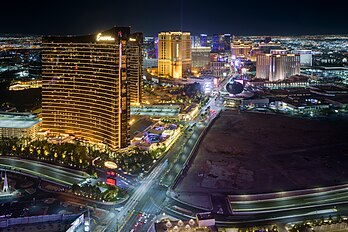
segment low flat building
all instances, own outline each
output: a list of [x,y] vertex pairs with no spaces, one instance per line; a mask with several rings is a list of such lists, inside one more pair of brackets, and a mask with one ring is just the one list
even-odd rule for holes
[[347,96],[343,96],[327,98],[325,99],[327,103],[328,103],[334,107],[340,108],[343,109],[348,110],[348,94]]
[[268,107],[269,105],[269,99],[267,98],[250,98],[248,99],[242,99],[241,104],[244,107],[248,107],[252,108],[257,107]]
[[187,221],[178,220],[180,221],[163,220],[159,223],[155,223],[154,226],[149,229],[150,232],[185,232],[217,232],[218,230],[215,224],[215,220],[211,215],[210,213],[201,213],[196,215],[196,220],[192,219],[191,219]]
[[202,213],[198,213],[196,216],[196,219],[198,226],[203,227],[211,227],[215,226],[215,219],[210,212],[206,212]]
[[133,115],[147,116],[156,117],[177,117],[179,114],[180,110],[180,106],[178,105],[170,105],[165,104],[161,105],[151,105],[131,106],[130,109],[130,114]]
[[8,138],[28,138],[32,140],[37,138],[38,133],[41,128],[41,120],[37,118],[37,116],[32,114],[26,113],[17,113],[1,112],[0,115],[0,139],[1,137]]
[[267,80],[261,79],[255,79],[248,81],[249,86],[260,87],[264,87],[272,89],[279,89],[298,88],[304,88],[309,86],[310,85],[310,81],[309,77],[301,75],[296,75],[292,76],[287,79],[280,81],[271,82]]
[[316,94],[324,96],[331,96],[331,97],[335,96],[346,95],[348,94],[348,88],[343,87],[341,86],[330,84],[326,85],[322,85],[310,86],[310,92]]
[[197,117],[200,111],[199,110],[199,105],[194,103],[183,107],[179,115],[179,120],[190,121]]
[[325,110],[329,110],[331,105],[327,103],[323,100],[325,99],[312,98],[314,97],[306,98],[299,97],[291,98],[292,97],[284,99],[281,101],[276,101],[274,104],[276,110],[285,111],[294,114],[308,115],[313,116],[322,114]]

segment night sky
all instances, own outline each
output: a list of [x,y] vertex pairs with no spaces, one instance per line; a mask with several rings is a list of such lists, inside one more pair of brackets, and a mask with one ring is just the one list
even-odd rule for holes
[[141,31],[148,35],[154,35],[161,31],[178,30],[183,29],[194,34],[205,33],[209,34],[218,33],[231,33],[237,35],[292,35],[315,34],[348,34],[348,21],[345,0],[329,0],[325,1],[317,0],[239,0],[213,0],[209,1],[203,0],[115,0],[48,0],[44,1],[30,0],[11,0],[9,1],[1,1],[0,8],[0,33],[41,34],[84,34],[95,33],[101,30],[107,29],[115,25],[122,26],[131,26],[133,31]]

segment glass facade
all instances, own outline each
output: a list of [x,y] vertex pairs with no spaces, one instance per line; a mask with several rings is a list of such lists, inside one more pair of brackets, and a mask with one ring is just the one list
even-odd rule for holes
[[129,73],[127,66],[131,66],[127,57],[127,46],[131,28],[116,28],[94,35],[71,37],[43,37],[42,63],[43,67],[42,114],[43,119],[42,128],[52,133],[70,134],[80,139],[95,143],[105,144],[112,150],[127,147],[129,143],[130,92]]

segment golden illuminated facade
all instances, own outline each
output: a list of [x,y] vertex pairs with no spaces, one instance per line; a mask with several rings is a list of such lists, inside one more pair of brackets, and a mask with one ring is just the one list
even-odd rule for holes
[[127,56],[127,75],[129,80],[130,102],[133,105],[138,105],[142,102],[143,82],[143,53],[142,55],[143,33],[134,33],[130,35],[128,42],[126,54]]
[[166,77],[177,78],[187,77],[190,72],[191,68],[191,44],[190,33],[186,32],[161,32],[158,36],[158,75],[162,77]]
[[256,69],[256,77],[262,79],[266,79],[270,81],[281,81],[294,75],[300,74],[300,56],[293,54],[260,54],[257,56]]
[[250,41],[244,41],[237,40],[239,41],[233,41],[231,44],[231,56],[237,58],[250,58],[251,54],[252,46],[252,42]]
[[116,27],[95,35],[56,37],[48,36],[43,38],[42,55],[43,77],[42,100],[42,129],[55,134],[70,134],[80,139],[94,143],[107,145],[109,149],[114,150],[129,146],[129,140],[130,95],[129,72],[127,68],[131,67],[130,61],[127,57],[130,32],[130,27]]

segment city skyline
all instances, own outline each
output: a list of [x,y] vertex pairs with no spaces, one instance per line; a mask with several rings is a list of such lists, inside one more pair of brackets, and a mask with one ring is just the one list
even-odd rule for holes
[[[2,33],[31,34],[86,34],[100,31],[113,26],[131,26],[136,31],[142,31],[146,35],[155,35],[161,31],[189,31],[193,34],[206,33],[210,34],[221,33],[232,33],[238,35],[296,35],[319,34],[348,34],[344,19],[344,7],[336,7],[343,4],[336,0],[332,1],[330,5],[323,5],[311,0],[302,2],[295,0],[288,4],[279,4],[275,1],[262,2],[251,0],[247,3],[241,2],[232,2],[225,0],[216,6],[199,1],[182,1],[168,7],[159,0],[143,1],[136,0],[128,3],[107,2],[103,4],[96,4],[91,1],[86,1],[82,4],[63,1],[53,8],[48,2],[33,1],[29,3],[25,1],[7,2],[3,3],[3,9],[8,9],[1,14],[0,19],[4,24],[2,28]],[[45,17],[49,20],[41,20]]]
[[0,231],[139,232],[215,232],[219,231],[262,232],[348,231],[348,75],[348,29],[345,24],[343,5],[334,0],[325,5],[313,0],[269,1],[214,1],[183,0],[168,2],[157,0],[139,1],[72,1],[42,2],[35,0],[29,2],[2,3],[0,48]]

